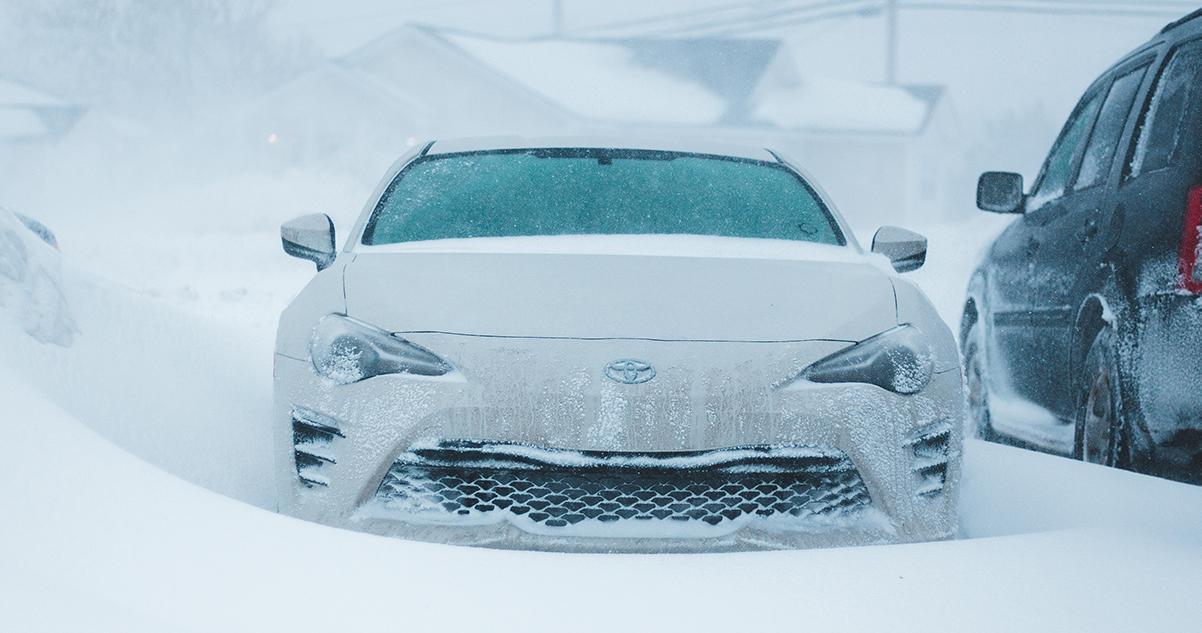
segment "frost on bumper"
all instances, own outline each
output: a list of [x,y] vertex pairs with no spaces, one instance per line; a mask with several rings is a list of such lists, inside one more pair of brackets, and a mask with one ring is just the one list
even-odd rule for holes
[[365,511],[367,515],[418,524],[476,526],[506,523],[531,534],[592,537],[677,538],[725,536],[747,526],[785,530],[851,523],[872,507],[868,492],[851,460],[837,449],[794,446],[752,446],[700,451],[639,453],[565,450],[501,442],[448,440],[421,442],[399,457],[392,465]]

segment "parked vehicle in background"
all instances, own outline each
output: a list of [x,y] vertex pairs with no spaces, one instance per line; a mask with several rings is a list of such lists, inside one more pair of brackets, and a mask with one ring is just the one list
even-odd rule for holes
[[57,240],[52,232],[40,222],[0,206],[0,318],[11,317],[26,334],[39,342],[67,347],[73,343],[77,328],[63,291]]
[[601,551],[688,551],[843,545],[949,538],[954,534],[964,396],[955,339],[917,287],[892,273],[917,269],[926,258],[926,239],[901,228],[883,227],[865,254],[831,204],[802,173],[769,149],[682,143],[576,140],[437,141],[402,159],[385,177],[340,253],[335,251],[333,225],[326,215],[305,216],[282,227],[285,251],[316,263],[320,273],[281,316],[275,364],[277,489],[281,511],[332,525],[418,539],[499,547]]
[[1061,131],[1029,193],[1024,194],[1020,175],[993,171],[980,176],[976,202],[983,211],[1022,214],[992,245],[970,282],[960,332],[973,419],[978,436],[1082,459],[1196,482],[1202,480],[1202,269],[1199,259],[1202,210],[1202,11],[1175,22],[1110,68],[1088,88]]

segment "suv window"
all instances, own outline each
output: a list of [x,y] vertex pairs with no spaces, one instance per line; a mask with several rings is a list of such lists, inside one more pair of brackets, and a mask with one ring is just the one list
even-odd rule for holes
[[1112,83],[1086,148],[1074,189],[1080,190],[1102,183],[1109,173],[1124,127],[1130,113],[1135,96],[1141,84],[1147,67],[1144,66],[1120,76]]
[[1202,79],[1202,45],[1192,44],[1175,51],[1159,77],[1137,127],[1136,140],[1128,168],[1128,175],[1132,177],[1166,167],[1171,163],[1179,144],[1181,122],[1195,84]]
[[1036,191],[1032,195],[1029,203],[1032,208],[1037,208],[1061,195],[1070,179],[1073,166],[1079,149],[1087,134],[1101,103],[1100,93],[1095,92],[1083,99],[1066,124],[1045,162]]

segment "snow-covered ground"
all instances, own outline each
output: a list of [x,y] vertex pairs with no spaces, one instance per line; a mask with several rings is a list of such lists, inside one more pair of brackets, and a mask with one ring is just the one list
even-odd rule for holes
[[[158,220],[134,211],[97,221],[58,216],[63,257],[23,236],[61,291],[74,329],[68,346],[38,342],[26,334],[24,303],[10,298],[0,309],[0,381],[5,422],[0,487],[7,519],[0,521],[0,628],[7,630],[233,631],[318,630],[390,631],[405,628],[529,630],[772,630],[782,627],[859,631],[1073,631],[1190,630],[1202,617],[1202,489],[976,441],[966,448],[959,541],[827,550],[701,555],[570,555],[471,549],[392,540],[310,524],[272,513],[268,426],[273,318],[312,273],[310,265],[281,254],[275,223],[327,203],[345,226],[367,193],[300,178],[226,183],[230,191],[259,191],[251,200],[220,196],[223,189],[175,192],[162,201],[185,201],[198,210]],[[914,275],[954,324],[966,279],[981,249],[1007,221],[985,214],[959,224],[918,227],[933,239],[928,267]],[[233,206],[206,216],[199,210],[213,204]],[[152,202],[134,200],[129,208],[143,210]]]
[[[134,457],[55,404],[9,366],[0,366],[0,384],[11,386],[5,407],[9,420],[0,484],[8,519],[0,525],[0,621],[12,631],[109,630],[113,631],[458,630],[777,630],[782,627],[840,631],[1075,631],[1190,630],[1202,615],[1196,592],[1202,577],[1202,489],[989,444],[970,442],[966,450],[962,519],[965,539],[943,543],[822,550],[709,555],[579,555],[483,550],[400,541],[318,526],[272,513],[203,489]],[[257,422],[252,415],[213,422],[215,434]]]

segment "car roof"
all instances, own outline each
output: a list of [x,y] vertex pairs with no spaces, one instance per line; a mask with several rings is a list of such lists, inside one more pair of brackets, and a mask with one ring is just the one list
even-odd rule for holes
[[1202,9],[1197,9],[1175,21],[1169,23],[1161,30],[1159,34],[1164,34],[1174,31],[1183,32],[1187,30],[1178,28],[1180,27],[1189,26],[1194,28],[1188,30],[1195,33],[1199,24],[1196,20],[1202,16]]
[[766,148],[734,143],[724,143],[689,137],[641,137],[617,135],[596,135],[592,136],[563,136],[531,137],[509,136],[446,139],[434,141],[425,151],[425,155],[438,155],[471,152],[554,148],[621,149],[663,151],[714,155],[772,162],[779,162],[778,156]]

